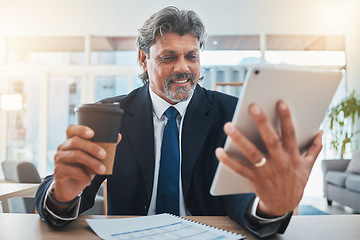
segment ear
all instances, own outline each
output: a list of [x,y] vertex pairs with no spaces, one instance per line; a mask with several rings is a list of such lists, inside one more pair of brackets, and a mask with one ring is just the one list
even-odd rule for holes
[[143,50],[139,49],[138,52],[138,58],[141,66],[143,70],[143,71],[147,72],[147,56]]

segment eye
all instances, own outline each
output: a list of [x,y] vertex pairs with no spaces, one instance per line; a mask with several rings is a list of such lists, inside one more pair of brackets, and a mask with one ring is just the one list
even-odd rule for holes
[[164,55],[166,56],[161,56],[160,59],[162,62],[170,62],[174,60],[176,58],[174,56],[170,55]]
[[190,54],[189,56],[188,54],[186,58],[191,61],[194,61],[198,59],[198,55],[196,54]]

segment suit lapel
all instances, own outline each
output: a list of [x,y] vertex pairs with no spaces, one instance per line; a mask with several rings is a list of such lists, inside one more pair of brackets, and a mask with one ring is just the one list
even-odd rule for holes
[[182,167],[181,171],[182,177],[182,184],[184,196],[185,201],[187,198],[188,192],[190,187],[194,165],[199,155],[207,136],[212,124],[213,120],[205,115],[210,110],[212,106],[207,100],[202,90],[198,84],[195,90],[193,97],[188,106],[185,116],[183,124],[182,135]]
[[149,199],[152,193],[155,161],[154,144],[154,136],[152,103],[149,94],[148,85],[144,85],[139,91],[133,101],[126,110],[128,114],[128,117],[124,119],[124,124],[127,135],[131,149],[135,156],[144,179],[146,186],[146,188]]

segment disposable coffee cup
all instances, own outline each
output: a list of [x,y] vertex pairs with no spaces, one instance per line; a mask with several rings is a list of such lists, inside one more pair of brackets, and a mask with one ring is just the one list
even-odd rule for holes
[[118,133],[120,132],[120,127],[122,115],[124,111],[120,107],[120,103],[94,103],[90,104],[84,104],[80,105],[75,108],[75,112],[77,113],[77,120],[79,125],[84,125],[89,127],[95,132],[94,136],[90,140],[97,143],[99,145],[106,151],[106,158],[102,160],[102,161],[106,168],[104,175],[111,175],[113,171],[113,167],[118,137]]

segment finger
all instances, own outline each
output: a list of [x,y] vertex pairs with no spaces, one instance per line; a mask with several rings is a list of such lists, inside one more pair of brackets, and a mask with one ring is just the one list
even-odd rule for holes
[[241,162],[230,157],[223,148],[217,148],[215,152],[217,159],[227,166],[237,173],[241,175],[246,178],[251,179],[253,178],[253,173],[252,169],[248,165],[244,164]]
[[293,150],[298,152],[298,149],[296,139],[295,128],[292,121],[290,110],[288,106],[285,102],[281,101],[280,101],[277,106],[278,112],[280,119],[281,125],[281,129],[282,143],[283,147],[289,151]]
[[320,152],[322,148],[322,139],[323,131],[319,131],[316,135],[313,141],[311,146],[309,148],[305,155],[305,159],[311,164],[312,167],[316,160],[316,159]]
[[94,135],[94,131],[90,128],[86,126],[82,125],[69,125],[66,131],[67,138],[70,138],[74,136],[77,136],[88,139],[92,138]]
[[247,139],[235,126],[233,123],[229,122],[224,125],[224,129],[225,133],[229,136],[249,162],[253,164],[257,163],[262,160],[263,155],[252,142]]
[[59,149],[63,151],[74,150],[78,149],[95,157],[96,158],[100,159],[104,159],[106,155],[106,152],[102,147],[95,143],[91,141],[84,139],[81,138],[77,136],[67,139],[64,143],[59,146]]
[[73,166],[77,166],[81,165],[85,172],[86,170],[90,175],[89,169],[91,169],[94,173],[101,174],[105,172],[105,167],[102,163],[102,162],[88,154],[80,150],[69,150],[67,151],[59,151],[55,154],[54,158],[55,162],[55,165],[60,164],[70,165]]
[[281,144],[279,136],[273,126],[267,118],[265,114],[260,107],[256,104],[252,104],[249,108],[250,113],[258,128],[260,134],[264,143],[265,144],[270,155],[274,156],[273,160],[274,159],[279,159],[275,156],[279,156],[281,149]]

